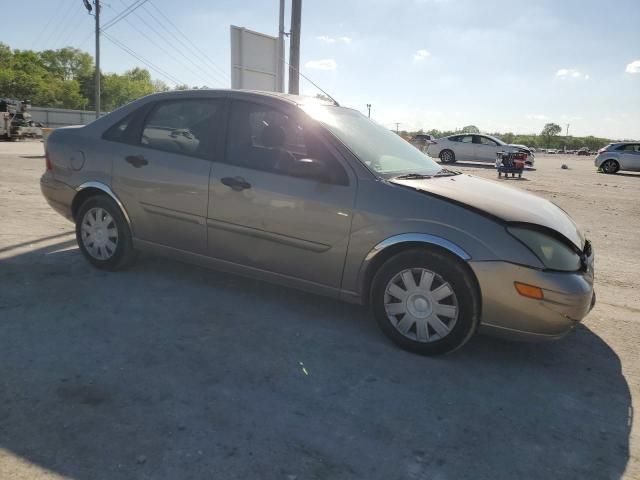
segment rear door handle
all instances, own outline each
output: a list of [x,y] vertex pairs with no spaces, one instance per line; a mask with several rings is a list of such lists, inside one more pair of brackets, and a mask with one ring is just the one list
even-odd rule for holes
[[221,179],[222,183],[230,188],[235,191],[240,191],[251,188],[251,184],[247,182],[244,178],[240,177],[225,177]]
[[127,163],[131,164],[134,168],[139,168],[148,164],[148,162],[144,157],[140,155],[135,155],[137,156],[127,156],[125,159]]

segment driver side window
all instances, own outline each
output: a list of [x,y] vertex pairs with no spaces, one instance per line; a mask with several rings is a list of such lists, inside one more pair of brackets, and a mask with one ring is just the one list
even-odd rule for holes
[[486,137],[480,136],[479,135],[480,142],[481,144],[489,146],[495,146],[498,144],[492,140]]
[[321,161],[326,167],[330,183],[346,185],[349,181],[346,172],[305,118],[294,111],[276,109],[271,106],[241,101],[236,101],[232,104],[228,135],[226,161],[242,167],[281,175],[296,176],[296,167],[301,160],[310,159]]
[[139,141],[140,145],[157,150],[203,158],[210,158],[212,152],[216,118],[220,109],[218,100],[198,99],[168,101],[157,104],[146,118]]

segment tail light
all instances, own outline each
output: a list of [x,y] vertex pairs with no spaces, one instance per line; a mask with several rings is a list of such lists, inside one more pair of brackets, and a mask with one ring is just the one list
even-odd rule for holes
[[602,153],[606,151],[606,147],[602,148],[597,151],[598,154]]
[[45,150],[45,158],[46,170],[49,171],[53,170],[53,165],[51,162],[48,150]]

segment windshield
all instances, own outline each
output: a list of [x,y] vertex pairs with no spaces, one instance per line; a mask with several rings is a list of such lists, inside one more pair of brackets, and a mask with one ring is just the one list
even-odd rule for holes
[[495,141],[499,145],[508,145],[505,142],[498,138],[493,136],[487,135],[485,136]]
[[399,136],[386,128],[372,121],[357,111],[345,108],[315,104],[317,105],[303,105],[302,109],[313,118],[321,123],[327,128],[341,141],[372,171],[385,178],[412,173],[423,175],[433,175],[438,173],[441,169],[437,163],[404,140]]

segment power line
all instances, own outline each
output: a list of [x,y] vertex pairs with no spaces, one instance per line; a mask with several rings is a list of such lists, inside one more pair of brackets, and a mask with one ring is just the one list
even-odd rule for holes
[[70,18],[71,21],[67,25],[67,27],[62,30],[60,35],[56,37],[56,41],[52,41],[52,45],[58,44],[61,48],[65,47],[67,42],[74,33],[79,25],[79,20],[84,11],[80,8],[77,8]]
[[[53,15],[49,15],[49,18],[45,26],[34,39],[32,43],[31,44],[31,49],[35,48],[36,44],[37,45],[44,34],[47,31],[53,20],[56,15],[54,13]],[[56,10],[56,14],[60,12],[60,10]]]
[[[60,26],[59,22],[63,22],[65,17],[70,14],[74,5],[73,3],[69,3],[69,8],[65,10],[61,8],[55,12],[57,13],[53,15],[56,19],[53,23],[53,27],[46,37],[43,43],[44,46],[48,45],[53,38],[58,37],[62,28],[55,28]],[[62,16],[57,15],[58,13],[62,13]]]
[[[215,84],[220,80],[212,78],[211,74],[205,70],[202,69],[201,66],[194,62],[181,51],[176,49],[175,52],[192,64],[204,74],[204,76],[201,74],[195,71],[185,63],[165,49],[134,24],[125,18],[125,21],[135,30],[143,36],[164,53],[175,61],[179,63],[193,74],[197,76],[202,80],[204,80],[204,85],[209,84],[213,79],[213,84]],[[169,40],[145,20],[142,16],[135,12],[136,17],[143,23],[168,45],[171,49],[176,48]],[[123,0],[119,0],[123,3]]]
[[[187,49],[192,48],[201,55],[200,59],[206,63],[207,62],[225,78],[230,84],[230,79],[229,74],[217,65],[192,41],[185,35],[175,23],[170,19],[150,0],[149,3],[159,14],[168,23],[192,46],[188,46],[171,32],[168,32]],[[161,25],[162,25],[146,6],[142,8]],[[165,31],[169,31],[165,26]]]
[[101,31],[102,35],[114,44],[130,55],[146,65],[153,70],[170,81],[172,84],[177,85],[183,83],[178,79],[172,75],[158,67],[128,47],[105,32]]
[[103,31],[111,27],[132,13],[138,8],[149,0],[135,0],[132,4],[109,21],[105,23],[105,25],[100,29]]

